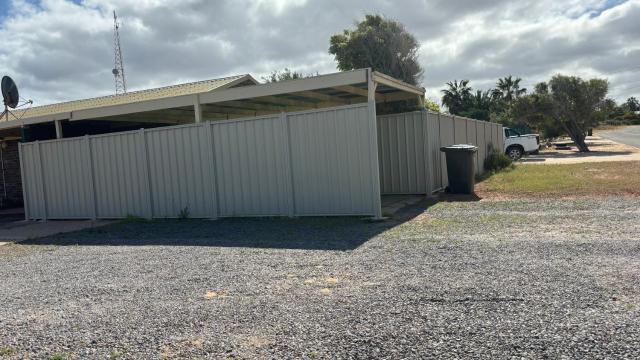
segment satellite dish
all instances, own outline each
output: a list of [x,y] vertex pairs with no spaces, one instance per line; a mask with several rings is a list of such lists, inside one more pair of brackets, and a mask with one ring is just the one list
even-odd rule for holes
[[3,76],[1,83],[1,91],[5,106],[12,108],[16,108],[18,104],[19,99],[19,95],[17,86],[13,80],[8,76]]

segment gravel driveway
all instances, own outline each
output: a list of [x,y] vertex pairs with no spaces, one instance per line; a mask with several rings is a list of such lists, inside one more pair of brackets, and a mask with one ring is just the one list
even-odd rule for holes
[[240,220],[123,224],[45,239],[36,244],[0,246],[0,358],[123,358],[414,358],[418,357],[639,358],[640,350],[640,198],[558,201],[496,201],[441,203],[420,212],[403,214],[417,217],[374,224],[355,219]]

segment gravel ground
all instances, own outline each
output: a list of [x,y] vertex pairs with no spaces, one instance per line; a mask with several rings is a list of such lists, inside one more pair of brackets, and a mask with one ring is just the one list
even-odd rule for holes
[[33,243],[0,247],[0,358],[159,358],[413,358],[420,357],[469,358],[640,358],[640,198],[557,201],[534,200],[440,203],[423,211],[405,213],[406,218],[374,224],[357,219],[239,220],[120,224],[41,240]]

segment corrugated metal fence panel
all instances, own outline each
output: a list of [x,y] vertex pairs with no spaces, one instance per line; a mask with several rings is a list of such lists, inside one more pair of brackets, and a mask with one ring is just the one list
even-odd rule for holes
[[212,217],[215,211],[214,184],[211,175],[212,163],[210,152],[210,136],[208,127],[196,125],[182,127],[164,128],[145,131],[146,141],[146,151],[148,155],[148,167],[153,210],[153,217],[177,217],[181,210],[187,208],[190,216],[199,218]]
[[78,138],[54,142],[41,142],[41,161],[44,178],[44,190],[47,208],[47,218],[54,219],[85,218],[93,212],[93,196],[91,182],[90,160],[88,150],[88,139],[82,138]]
[[477,141],[478,152],[477,163],[477,170],[480,174],[484,172],[484,160],[488,154],[487,149],[487,141],[484,135],[485,133],[485,127],[487,123],[480,121],[476,121]]
[[439,114],[433,113],[426,113],[427,129],[427,133],[429,137],[429,146],[430,144],[429,153],[430,159],[432,163],[431,168],[432,173],[431,174],[433,186],[430,190],[432,192],[443,187],[442,176],[442,160],[440,152],[441,141],[440,134],[440,123]]
[[[467,125],[466,123],[467,128],[466,143],[478,146],[477,131],[477,125],[478,121],[471,119],[466,119]],[[475,155],[476,167],[476,174],[480,174],[480,168],[477,166],[480,161],[479,153],[477,151]]]
[[101,218],[121,218],[129,215],[144,216],[148,213],[148,185],[145,181],[147,168],[139,146],[140,138],[140,132],[131,132],[92,137],[91,141],[94,170],[97,216]]
[[[455,134],[454,121],[453,116],[450,115],[440,114],[439,118],[440,120],[440,137],[441,147],[448,146],[455,144]],[[448,184],[448,180],[446,164],[446,159],[445,154],[438,149],[441,159],[441,180],[444,187]]]
[[467,119],[454,116],[454,144],[469,144],[467,137]]
[[45,200],[43,196],[43,184],[41,175],[39,149],[39,144],[37,143],[20,144],[20,154],[22,178],[26,217],[28,219],[42,219],[46,217]]
[[495,124],[496,130],[496,138],[497,136],[496,143],[497,150],[504,151],[504,133],[503,126],[500,124]]
[[368,105],[299,114],[288,115],[291,139],[291,152],[295,202],[295,211],[297,215],[325,214],[338,215],[352,215],[363,214],[370,215],[374,213],[374,198],[380,195],[375,193],[374,179],[371,177],[373,158],[378,150],[376,144],[370,142],[371,130]]
[[284,115],[257,119],[217,123],[213,124],[215,162],[218,187],[220,216],[240,216],[286,215],[292,214],[291,179],[288,152],[287,124]]
[[381,116],[377,118],[378,132],[378,143],[381,180],[381,194],[418,194],[427,193],[427,165],[427,149],[428,143],[425,117],[427,113],[419,112],[411,112],[397,115]]
[[495,148],[494,142],[492,138],[493,128],[492,130],[492,125],[489,123],[485,123],[484,131],[486,142],[487,140],[487,147],[488,151],[489,151],[494,148]]

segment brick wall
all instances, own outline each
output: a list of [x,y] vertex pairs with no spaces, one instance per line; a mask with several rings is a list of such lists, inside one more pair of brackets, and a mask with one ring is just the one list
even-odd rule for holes
[[[2,167],[2,163],[0,163],[0,208],[18,206],[22,205],[23,201],[21,178],[19,158],[18,147],[18,141],[6,141],[7,147],[1,150],[4,167],[4,182],[3,180],[1,171]],[[6,187],[6,198],[5,195],[5,185]]]

